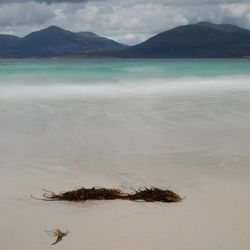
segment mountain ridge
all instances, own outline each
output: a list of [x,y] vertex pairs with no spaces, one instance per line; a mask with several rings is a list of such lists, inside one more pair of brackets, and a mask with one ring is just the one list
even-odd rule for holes
[[[2,39],[2,47],[0,38],[0,55],[23,57],[41,57],[62,56],[71,54],[73,55],[94,53],[98,51],[114,51],[125,48],[126,46],[110,39],[102,37],[90,32],[72,32],[61,28],[57,26],[51,26],[44,29],[37,31],[32,32],[22,38],[19,38],[15,43],[11,44],[6,40]],[[8,42],[8,47],[6,44]],[[6,45],[8,48],[6,50]]]
[[10,35],[0,35],[0,56],[5,57],[46,57],[75,55],[78,56],[98,56],[128,58],[225,58],[250,57],[250,30],[231,24],[215,24],[207,22],[201,22],[196,24],[183,25],[160,33],[139,44],[132,46],[125,45],[104,37],[99,36],[94,33],[88,31],[82,32],[72,32],[56,26],[51,26],[41,30],[30,33],[22,38]]
[[200,23],[180,26],[158,34],[152,37],[140,44],[125,49],[118,55],[122,57],[151,58],[216,58],[250,56],[250,30],[228,24],[214,24],[206,22],[202,22]]

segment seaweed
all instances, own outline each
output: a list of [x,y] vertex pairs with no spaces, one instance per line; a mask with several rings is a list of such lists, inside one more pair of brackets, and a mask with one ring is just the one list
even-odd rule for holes
[[56,241],[51,244],[51,245],[55,245],[61,241],[62,241],[63,237],[66,237],[68,235],[68,231],[64,232],[60,231],[62,230],[57,229],[50,231],[46,231],[47,234],[53,237],[56,237]]
[[133,201],[138,200],[142,200],[148,202],[154,202],[156,201],[161,202],[165,202],[169,203],[178,202],[182,201],[182,198],[177,194],[172,191],[168,190],[164,190],[159,188],[151,187],[153,188],[147,188],[139,189],[139,190],[132,194],[128,194],[127,197],[128,200],[132,200]]
[[[169,203],[178,202],[182,201],[182,198],[177,194],[170,190],[166,189],[166,190],[154,187],[150,188],[142,188],[133,192],[135,193],[125,193],[118,189],[114,189],[100,188],[95,187],[93,188],[82,188],[66,192],[62,192],[58,194],[50,191],[44,190],[46,193],[42,196],[45,197],[39,200],[52,201],[62,201],[83,202],[89,200],[114,200],[119,199],[124,200],[137,201],[139,200],[147,202],[165,202]],[[36,199],[38,198],[31,196]]]

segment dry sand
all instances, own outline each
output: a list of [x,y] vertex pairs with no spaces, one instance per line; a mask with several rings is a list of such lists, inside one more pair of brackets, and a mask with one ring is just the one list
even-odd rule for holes
[[[0,104],[0,184],[0,250],[43,250],[47,249],[76,250],[213,250],[250,250],[250,195],[249,169],[250,129],[250,93],[224,93],[220,95],[192,96],[152,96],[128,99],[124,98],[46,101],[48,100],[3,100]],[[121,201],[91,201],[81,204],[75,204],[64,202],[45,202],[32,199],[30,193],[41,197],[43,188],[58,192],[83,186],[88,187],[96,186],[115,187],[125,190],[146,186],[155,186],[172,189],[185,198],[182,203],[170,204]],[[49,237],[44,231],[57,228],[70,231],[68,236],[55,246],[50,246],[54,239]]]

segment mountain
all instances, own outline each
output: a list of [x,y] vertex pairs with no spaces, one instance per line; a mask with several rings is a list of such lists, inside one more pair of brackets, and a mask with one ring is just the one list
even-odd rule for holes
[[147,58],[225,58],[250,56],[250,30],[245,29],[240,27],[228,24],[214,24],[206,22],[201,22],[201,23],[189,25],[181,26],[175,28],[157,35],[140,44],[125,49],[117,53],[117,56],[124,57]]
[[[90,51],[90,53],[98,55],[108,55],[111,53],[122,50],[123,49],[128,47],[127,45],[121,44],[113,40],[103,37],[99,36],[94,33],[90,32],[79,32],[76,34],[83,36],[81,37],[87,40],[87,38],[92,45],[96,45],[96,49]],[[99,45],[99,49],[98,47]]]
[[21,38],[17,37],[18,36],[8,35],[0,35],[0,54],[7,54],[11,52],[13,46],[14,46],[19,42]]
[[177,27],[168,31],[163,32],[151,38],[140,44],[133,46],[127,46],[97,35],[91,32],[73,32],[65,30],[59,27],[53,26],[47,28],[30,34],[22,38],[9,35],[0,35],[0,56],[5,57],[46,57],[71,55],[90,56],[113,56],[127,58],[225,58],[250,57],[250,30],[228,24],[214,24],[206,22],[182,26]]
[[[93,54],[99,51],[114,51],[125,48],[126,46],[109,39],[104,38],[90,32],[80,32],[76,33],[69,31],[63,29],[55,26],[52,26],[45,29],[35,32],[33,32],[23,38],[19,38],[13,43],[7,43],[9,48],[5,50],[7,51],[0,50],[1,55],[7,54],[12,56],[27,57],[38,56],[42,57],[59,56],[67,55],[86,54]],[[0,49],[1,47],[1,43],[6,44],[6,38],[2,39],[0,36]]]

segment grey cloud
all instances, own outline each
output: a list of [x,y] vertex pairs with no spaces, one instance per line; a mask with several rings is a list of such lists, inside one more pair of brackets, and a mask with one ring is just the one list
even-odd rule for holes
[[31,25],[44,24],[44,22],[47,22],[55,18],[55,14],[53,10],[47,6],[36,3],[29,3],[28,7],[22,4],[9,5],[5,5],[0,8],[0,27],[8,26],[9,27],[16,27],[24,25]]
[[31,2],[44,3],[50,4],[55,3],[82,3],[94,1],[103,1],[101,0],[0,0],[0,4],[23,3]]
[[[155,3],[159,3],[173,5],[209,5],[220,4],[245,3],[249,3],[249,0],[126,0],[121,3],[122,4],[123,3],[128,4],[126,3],[134,4],[143,3],[145,4],[150,3],[154,4]],[[107,1],[108,3],[108,0],[0,0],[0,4],[2,3],[6,4],[11,3],[25,3],[30,2],[45,3],[49,4],[58,3],[82,3],[100,1]],[[113,2],[117,2],[117,0]]]

